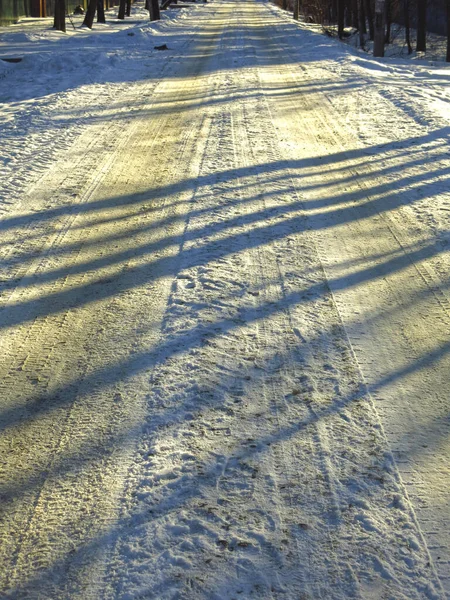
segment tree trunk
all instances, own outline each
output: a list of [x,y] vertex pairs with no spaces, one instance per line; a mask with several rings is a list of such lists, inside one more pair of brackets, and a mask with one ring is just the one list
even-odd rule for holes
[[60,7],[58,1],[55,2],[54,13],[54,19],[53,28],[57,30],[60,30]]
[[98,0],[89,0],[88,8],[87,9],[83,23],[83,25],[84,25],[90,29],[92,29],[92,27],[95,15]]
[[282,0],[282,8],[283,10],[287,10],[287,0]]
[[66,32],[65,14],[66,14],[65,0],[56,0],[55,4],[54,13],[54,26],[53,24],[54,29],[64,32]]
[[105,23],[106,21],[105,16],[105,12],[104,1],[102,0],[97,0],[97,22],[100,23]]
[[352,0],[351,7],[351,18],[352,20],[351,25],[354,29],[358,30],[359,28],[359,8],[358,4],[359,4],[358,0]]
[[388,44],[391,42],[391,34],[392,12],[392,4],[391,0],[385,0],[386,16],[386,24],[385,43]]
[[369,29],[369,38],[372,42],[374,39],[374,24],[372,10],[371,4],[371,0],[365,0],[365,12],[366,12]]
[[412,49],[410,37],[410,13],[409,0],[404,0],[404,11],[405,33],[405,39],[407,46],[408,50],[408,54],[412,54]]
[[118,19],[125,19],[126,0],[120,0],[119,4]]
[[294,20],[299,20],[299,12],[300,8],[299,3],[300,5],[300,0],[294,0],[293,15]]
[[337,22],[337,0],[332,0],[330,4],[330,20],[332,23]]
[[447,44],[446,61],[450,63],[450,0],[447,0]]
[[366,18],[365,5],[364,0],[359,0],[360,20],[360,27],[363,34],[367,34]]
[[363,0],[359,0],[359,44],[361,48],[364,48],[364,44],[365,40],[364,41],[365,27],[365,18],[363,6]]
[[160,20],[160,13],[159,0],[150,0],[150,19],[151,21]]
[[416,51],[426,52],[426,22],[427,4],[427,0],[417,0],[417,38]]
[[344,3],[345,26],[347,27],[351,27],[353,26],[352,17],[352,0],[345,0]]
[[126,14],[127,16],[131,16],[131,0],[126,0]]
[[343,39],[344,25],[345,1],[345,0],[338,0],[337,4],[338,16],[338,35],[339,39]]
[[373,53],[374,57],[384,57],[385,27],[385,4],[384,0],[376,0],[375,3],[374,36],[374,42]]

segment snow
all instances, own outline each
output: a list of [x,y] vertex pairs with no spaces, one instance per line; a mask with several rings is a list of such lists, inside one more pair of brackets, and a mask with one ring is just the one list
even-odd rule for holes
[[170,599],[300,598],[304,600],[366,598],[442,599],[450,596],[449,461],[448,429],[450,300],[448,284],[450,235],[449,68],[442,62],[390,57],[378,60],[328,37],[263,0],[217,0],[165,12],[161,23],[148,23],[148,14],[137,4],[131,18],[119,23],[110,10],[107,24],[83,30],[79,16],[65,34],[52,31],[50,20],[27,20],[0,31],[0,56],[23,57],[21,63],[0,62],[1,175],[0,388],[1,461],[0,588],[5,598]]
[[[79,133],[86,115],[90,114],[91,118],[105,110],[115,96],[125,91],[129,82],[136,82],[145,77],[157,77],[171,57],[152,48],[158,44],[161,35],[170,40],[171,51],[181,51],[195,28],[178,35],[177,29],[165,32],[174,17],[167,11],[161,23],[150,25],[147,12],[142,9],[134,9],[135,19],[122,22],[114,18],[104,25],[95,24],[92,31],[80,27],[83,17],[72,16],[78,27],[71,31],[69,20],[66,34],[53,31],[49,18],[40,23],[25,21],[1,31],[0,56],[24,58],[17,64],[0,61],[2,88],[0,95],[2,139],[9,141],[2,149],[2,186],[2,202],[10,202],[4,194],[22,193],[24,186],[34,182],[43,168],[51,164],[57,150],[68,146]],[[176,13],[182,22],[185,10]],[[115,11],[110,11],[107,18],[115,17]],[[15,84],[8,85],[12,77]]]

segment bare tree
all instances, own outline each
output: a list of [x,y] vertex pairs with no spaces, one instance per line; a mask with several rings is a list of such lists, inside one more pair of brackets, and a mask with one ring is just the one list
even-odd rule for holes
[[427,0],[417,0],[417,38],[416,51],[426,51],[426,26],[427,4]]
[[126,4],[126,0],[120,0],[119,4],[118,19],[125,19]]
[[391,35],[392,13],[392,1],[390,0],[385,0],[385,20],[386,18],[385,25],[386,25],[385,30],[385,43],[388,44],[391,42]]
[[404,0],[404,11],[405,33],[405,39],[407,46],[408,50],[408,54],[412,54],[412,48],[410,36],[410,9],[409,0]]
[[450,0],[447,0],[447,44],[446,61],[450,63]]
[[369,38],[372,42],[374,39],[374,22],[373,17],[372,8],[370,0],[365,0],[365,10],[367,17],[368,24],[369,30]]
[[361,28],[363,35],[367,34],[366,15],[365,5],[364,0],[358,0],[359,4],[360,17],[359,22],[359,27]]
[[93,24],[94,19],[98,0],[89,0],[88,8],[87,9],[83,23],[83,25],[91,29]]
[[359,44],[362,49],[364,46],[364,34],[366,33],[365,18],[364,7],[363,0],[359,0]]
[[66,11],[65,0],[56,0],[55,4],[54,13],[54,21],[53,28],[60,31],[65,32],[66,30],[66,24],[65,19]]
[[376,57],[384,57],[385,29],[385,0],[375,0],[375,8],[374,31],[374,40],[373,55]]
[[338,35],[339,39],[343,39],[344,29],[345,7],[345,0],[338,0],[337,5],[338,30]]
[[351,0],[349,7],[350,9],[350,26],[357,30],[359,27],[359,11],[358,0]]
[[150,19],[151,21],[160,20],[160,11],[159,0],[150,0]]
[[97,0],[97,22],[100,23],[105,23],[106,21],[105,17],[104,2],[103,0]]

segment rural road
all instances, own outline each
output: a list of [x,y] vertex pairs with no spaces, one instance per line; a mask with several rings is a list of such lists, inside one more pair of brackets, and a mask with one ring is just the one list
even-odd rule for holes
[[450,594],[450,492],[449,481],[450,339],[449,258],[446,244],[421,201],[448,188],[448,130],[406,108],[409,90],[397,90],[394,103],[385,86],[359,73],[357,61],[333,61],[333,52],[346,54],[335,41],[299,27],[269,3],[252,0],[217,0],[194,9],[173,25],[173,35],[184,28],[190,32],[181,52],[167,61],[159,76],[133,82],[103,110],[86,112],[83,129],[1,220],[0,371],[0,596],[17,599],[194,599],[273,598],[313,600],[448,598]]

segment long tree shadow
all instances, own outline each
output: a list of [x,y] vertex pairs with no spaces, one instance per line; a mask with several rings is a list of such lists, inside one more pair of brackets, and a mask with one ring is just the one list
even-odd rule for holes
[[[28,403],[26,414],[22,412],[20,419],[34,418],[37,414],[73,400],[73,391],[81,385],[86,390],[95,388],[99,381],[106,381],[110,384],[123,379],[123,373],[130,377],[144,369],[153,368],[176,356],[202,346],[206,337],[210,340],[225,335],[236,327],[239,322],[251,323],[267,319],[288,306],[306,304],[312,296],[322,294],[325,287],[323,283],[286,296],[280,304],[269,303],[253,310],[250,306],[243,306],[236,312],[235,319],[206,323],[194,330],[179,334],[150,353],[144,353],[121,364],[115,364],[95,373],[79,382],[73,381],[68,388],[60,388],[54,397],[37,398]],[[131,530],[136,531],[140,524],[164,514],[175,513],[195,498],[203,499],[217,470],[217,463],[203,466],[203,471],[192,482],[179,493],[175,491],[160,504],[155,504],[150,515],[147,511],[124,518],[113,526],[106,526],[106,531],[101,531],[95,539],[83,544],[58,561],[40,570],[39,574],[21,586],[11,589],[11,596],[25,595],[28,590],[61,584],[70,568],[80,568],[80,564],[92,561],[118,540],[126,540]],[[305,420],[294,423],[289,428],[269,434],[263,439],[257,440],[256,449],[247,447],[236,450],[244,460],[266,451],[269,446],[298,434],[317,421],[331,417],[352,403],[360,401],[365,392],[360,391],[346,398],[336,398],[328,405]],[[89,468],[91,461],[96,461],[105,449],[95,444],[95,440],[88,440],[76,453],[73,460],[69,454],[53,465],[52,478],[64,478],[71,469]],[[381,389],[395,378],[401,378],[414,371],[430,365],[448,355],[450,344],[446,344],[403,370],[392,374],[376,386]],[[140,427],[133,430],[114,434],[110,442],[115,446],[140,436]],[[174,413],[168,413],[158,418],[151,426],[156,428],[183,416],[183,409],[177,406]],[[355,272],[353,280],[341,285],[353,285],[378,275],[370,271],[366,272]],[[12,499],[29,490],[28,487],[13,486],[1,491]],[[385,261],[384,268],[388,270],[402,268],[396,256]],[[199,413],[212,401],[209,396],[196,398]],[[12,426],[16,414],[2,414],[2,420]],[[31,486],[40,485],[42,480],[38,477],[30,482]],[[266,232],[261,237],[257,234],[258,244],[264,243]],[[188,269],[191,261],[185,257],[183,261]],[[85,455],[87,460],[80,462],[80,455]],[[218,256],[208,251],[209,257]],[[265,549],[270,553],[270,545]]]
[[[187,234],[184,241],[206,240],[198,249],[188,251],[190,267],[201,265],[207,255],[226,256],[230,248],[267,244],[309,227],[316,229],[335,227],[355,220],[368,219],[375,215],[390,212],[403,205],[411,205],[410,186],[420,184],[424,193],[430,186],[430,194],[436,190],[434,181],[427,171],[421,175],[414,174],[398,180],[402,192],[378,181],[375,171],[375,185],[356,188],[349,191],[336,191],[325,199],[283,202],[279,208],[269,208],[225,219]],[[112,235],[97,242],[99,250],[109,250],[103,256],[45,271],[40,275],[22,276],[16,281],[12,278],[7,287],[31,284],[35,286],[88,272],[94,273],[94,280],[86,284],[76,285],[65,290],[40,294],[35,299],[16,302],[13,306],[5,307],[0,316],[0,327],[13,327],[22,323],[84,305],[134,287],[137,281],[151,281],[175,271],[177,263],[173,256],[157,256],[157,251],[180,246],[182,239],[180,234],[166,235],[148,243],[129,244],[125,250],[112,252],[110,248],[119,241],[165,228],[179,220],[181,216],[169,216],[146,225],[125,229],[122,236]],[[303,161],[288,161],[270,165],[264,164],[223,173],[223,183],[238,182],[235,191],[243,191],[242,181],[259,174],[266,179],[265,199],[293,191],[288,185],[298,175],[303,185]],[[100,213],[114,207],[142,206],[159,198],[172,197],[185,190],[197,194],[211,182],[207,176],[202,180],[184,182],[136,196],[115,198],[79,205],[72,209],[76,213]],[[372,278],[377,273],[381,276],[446,251],[446,247],[436,240],[402,256],[397,256],[383,264],[368,268],[346,278],[344,285],[350,286]],[[144,265],[135,268],[132,274],[122,274],[122,270],[133,257],[149,257]],[[80,250],[84,247],[82,243],[55,251],[55,256]],[[262,195],[236,199],[236,205],[251,204]],[[249,239],[246,231],[239,230],[249,226],[256,227],[257,234]],[[106,284],[103,270],[113,266],[119,270],[107,275],[110,282]],[[271,189],[271,182],[278,183],[286,176],[286,190],[280,189],[278,185]],[[27,224],[27,218],[22,217],[4,226]],[[44,218],[52,218],[68,209],[53,210]],[[193,208],[191,216],[200,216],[205,209]],[[441,181],[448,173],[440,169],[435,174]],[[280,214],[279,222],[266,225],[266,221]],[[333,280],[332,285],[338,289],[342,283]],[[333,186],[333,182],[324,184],[325,190]],[[228,242],[226,248],[222,244],[225,235]],[[19,258],[26,265],[26,255]],[[311,165],[318,163],[311,158]],[[218,246],[215,239],[222,239]]]
[[[149,495],[154,495],[154,500],[150,503],[151,509],[132,510],[112,523],[98,523],[92,529],[90,538],[62,558],[41,569],[29,580],[8,590],[8,597],[22,597],[34,589],[57,589],[65,579],[69,570],[79,569],[103,556],[105,549],[111,549],[118,545],[126,546],[128,537],[140,534],[140,528],[153,521],[170,517],[176,522],[175,516],[190,505],[194,505],[207,524],[223,526],[227,523],[212,513],[209,505],[201,502],[209,499],[211,490],[216,488],[218,465],[214,456],[209,462],[197,464],[198,469],[192,477],[184,478],[179,488],[169,484],[161,493],[161,488],[155,488]],[[273,447],[307,431],[317,423],[334,417],[352,405],[366,403],[366,389],[362,386],[347,397],[337,397],[308,415],[302,420],[294,422],[288,427],[267,432],[265,436],[233,448],[227,459],[238,457],[241,461],[259,461]],[[151,421],[133,430],[117,433],[110,441],[117,446],[131,438],[137,440],[146,428],[146,435],[154,442],[162,435],[166,427],[186,418],[186,407],[175,405],[172,409],[164,411],[157,416],[153,415]],[[375,464],[373,456],[367,456],[367,463],[358,465],[359,489],[362,496],[367,492],[369,498],[372,493]],[[197,410],[200,415],[208,408],[222,407],[223,397],[217,385],[214,400],[208,395],[196,397]],[[98,453],[104,454],[105,449],[97,446],[94,440],[87,440],[79,453],[88,457],[82,467],[88,468],[91,460],[99,460]],[[63,478],[71,468],[80,469],[78,452],[73,463],[70,456],[64,457],[60,465],[56,464],[52,477]],[[267,562],[267,569],[271,570],[270,556],[274,550],[269,541],[263,549],[263,560]],[[217,337],[216,324],[212,322],[208,335]],[[267,372],[276,369],[280,361],[275,357],[273,369],[268,361]],[[273,307],[265,307],[262,317],[272,312]],[[115,581],[115,593],[119,591],[120,579]],[[355,472],[349,485],[354,486],[357,476]],[[219,543],[219,537],[212,532],[213,542]],[[450,350],[448,346],[439,350],[439,355]],[[314,347],[318,340],[310,340],[307,345]],[[24,492],[19,488],[11,491],[14,495]],[[338,519],[333,526],[337,531],[341,525]],[[227,374],[231,381],[238,372]],[[222,387],[226,390],[229,386],[225,380]],[[380,459],[384,463],[386,458],[383,452]],[[146,450],[151,454],[154,450],[150,447]],[[177,542],[181,544],[184,538],[180,537]],[[323,336],[328,337],[330,332],[325,332]],[[189,351],[190,347],[186,345],[185,350]],[[400,378],[404,373],[397,373]],[[148,433],[149,426],[153,433]],[[299,509],[306,508],[299,505]]]
[[[205,324],[194,331],[188,331],[174,341],[170,340],[154,350],[151,355],[145,354],[134,356],[119,364],[109,365],[93,375],[95,382],[99,379],[110,384],[119,381],[125,372],[130,378],[154,357],[153,366],[170,356],[175,355],[189,347],[201,345],[204,336],[211,333],[209,324]],[[422,260],[434,255],[441,250],[432,245],[427,248],[421,248],[414,253],[393,257],[381,264],[357,270],[352,274],[329,281],[329,285],[335,290],[351,288],[409,267],[418,256]],[[106,297],[117,294],[147,281],[149,266],[121,276],[121,283],[101,284],[98,292],[92,290],[93,298]],[[220,332],[224,333],[236,327],[236,323],[257,321],[266,318],[281,308],[270,304],[262,310],[252,310],[245,306],[237,311],[236,320],[226,320],[214,324]],[[52,395],[53,400],[45,396],[27,400],[26,412],[32,414],[53,409],[55,399],[58,405],[64,398],[68,398],[64,386]],[[433,353],[410,366],[400,373],[391,375],[382,385],[386,385],[394,379],[423,366],[427,366],[448,353],[450,343],[439,348]],[[311,295],[317,294],[322,287],[322,283],[311,286],[305,290],[288,294],[285,299],[286,305],[300,305],[308,302]],[[24,407],[2,411],[0,418],[0,429],[11,428],[23,418]],[[73,298],[74,290],[59,296],[59,300],[50,297],[51,303],[55,310],[65,310],[78,304],[79,298]],[[271,243],[266,231],[262,228],[251,242],[245,234],[245,248],[249,248]],[[163,259],[163,264],[158,266],[159,275],[170,273],[175,276],[179,264],[178,258]],[[205,248],[200,250],[189,250],[188,269],[205,263]],[[210,260],[218,260],[226,255],[221,242],[207,246],[207,254]],[[15,318],[20,323],[28,306],[21,306],[9,316],[9,322]],[[29,303],[35,311],[40,302],[32,301]],[[275,228],[273,241],[279,238]],[[152,277],[156,275],[151,267]],[[43,315],[47,314],[44,306]],[[304,218],[300,219],[304,226]],[[88,287],[99,288],[93,285]]]
[[[374,172],[374,176],[387,175],[398,172],[399,164],[395,163],[389,165],[385,155],[378,159],[377,155],[388,150],[386,143],[362,149],[344,150],[321,156],[314,156],[297,160],[282,160],[256,165],[257,169],[269,175],[272,182],[281,182],[292,177],[302,179],[312,175],[320,165],[320,172],[326,175],[341,174],[347,161],[355,161],[355,167],[361,167],[367,162],[372,165],[382,162],[381,168]],[[85,203],[63,206],[21,216],[5,217],[0,223],[0,231],[6,231],[13,228],[26,226],[30,223],[50,220],[66,214],[75,214],[88,212],[94,214],[119,205],[130,206],[142,203],[144,199],[150,201],[172,196],[182,191],[201,188],[210,182],[210,175],[201,175],[192,180],[186,180],[149,190],[130,196],[105,198]],[[415,159],[411,147],[417,151],[420,145],[442,140],[442,159],[447,159],[448,140],[450,139],[450,127],[446,127],[403,141],[398,149],[395,144],[388,145],[393,147],[392,160],[401,160],[402,168],[422,164],[423,157]],[[243,180],[249,171],[249,167],[238,167],[220,173],[222,183],[234,182],[244,190],[246,185]],[[421,175],[415,174],[410,182],[425,180],[429,177],[427,170]],[[354,178],[351,174],[338,180],[345,183]],[[331,183],[314,183],[311,188],[323,186],[328,187]],[[156,210],[151,206],[146,206],[147,211]],[[438,159],[434,157],[430,161],[434,162]],[[440,171],[436,171],[436,176],[440,175]]]
[[[169,227],[178,217],[159,217],[157,206],[145,208],[156,215],[153,223],[132,228],[124,234],[106,236],[55,251],[55,256],[85,248],[96,250],[106,243],[108,254],[61,267],[44,270],[33,277],[25,276],[13,281],[13,285],[38,285],[77,276],[89,271],[94,273],[93,280],[61,292],[47,291],[33,299],[19,301],[3,309],[1,326],[6,329],[102,300],[141,286],[148,286],[161,277],[175,277],[181,270],[195,269],[212,261],[219,261],[233,254],[276,243],[292,234],[306,232],[310,229],[335,226],[393,210],[412,201],[409,192],[389,189],[386,184],[375,182],[371,188],[333,193],[329,185],[348,183],[353,175],[347,175],[327,183],[305,183],[305,192],[317,190],[327,197],[300,201],[295,198],[276,207],[266,208],[222,220],[218,217],[206,226],[177,235],[165,233],[159,240],[132,244],[138,234]],[[176,359],[235,331],[238,327],[263,322],[294,307],[308,307],[312,298],[328,294],[326,283],[315,282],[285,294],[280,302],[264,302],[256,308],[237,294],[221,300],[238,304],[233,315],[202,322],[166,338],[149,351],[133,354],[56,387],[51,394],[33,394],[20,399],[20,406],[1,411],[0,427],[5,433],[36,421],[42,416],[75,403],[81,392],[87,395],[106,385],[111,386]],[[70,564],[77,566],[85,564],[134,530],[138,524],[161,515],[179,511],[186,503],[202,496],[216,479],[217,464],[213,461],[203,465],[203,472],[189,482],[182,493],[168,492],[164,500],[154,506],[152,515],[146,512],[119,519],[116,524],[93,529],[95,537],[51,564],[40,569],[39,574],[10,590],[11,597],[25,597],[36,588],[62,585]],[[298,161],[282,161],[214,174],[220,182],[230,184],[228,190],[245,195],[228,206],[250,207],[255,200],[271,200],[278,194],[292,194],[318,166],[328,175],[341,173],[336,163],[356,160],[362,165],[367,158],[363,151],[355,150]],[[134,209],[167,198],[176,203],[179,191],[191,191],[196,203],[215,190],[208,175],[133,195],[108,198],[91,203],[46,211],[34,217],[35,222],[51,221],[67,212],[101,218],[93,226],[118,219],[127,220]],[[12,505],[22,494],[37,491],[48,476],[60,481],[78,469],[88,470],[93,463],[109,456],[110,449],[92,439],[81,441],[73,455],[66,453],[27,480],[8,482],[1,491]],[[355,264],[351,274],[329,280],[333,290],[343,290],[401,272],[417,262],[435,257],[445,250],[440,243],[430,239],[426,245],[406,247],[401,251],[377,256],[377,265]],[[364,387],[346,397],[336,397],[306,418],[258,439],[254,449],[250,444],[236,450],[244,460],[266,453],[268,448],[303,432],[310,426],[330,418],[364,398]],[[429,368],[448,357],[450,343],[442,343],[404,367],[392,371],[373,385],[373,390],[378,391],[425,368]],[[154,429],[187,418],[188,409],[177,405],[143,426]],[[107,441],[117,448],[128,445],[140,437],[143,428],[138,426],[128,430],[110,432]],[[421,185],[426,193],[436,190],[428,172],[400,177],[395,187]],[[200,392],[196,398],[198,412],[223,404],[223,398],[218,390],[214,398]],[[29,226],[30,216],[4,220],[4,230]],[[449,127],[416,139],[421,143],[439,139],[448,140]],[[265,193],[252,193],[252,178],[256,176],[264,177],[266,187]],[[208,210],[193,203],[187,213],[192,217],[208,216]],[[374,178],[384,176],[399,167],[382,165],[372,172]],[[131,237],[130,247],[118,251],[110,249],[114,242],[123,241],[126,235]],[[131,210],[126,215],[109,217],[107,211],[118,206]],[[127,263],[134,257],[145,258],[145,264],[128,270]],[[178,253],[160,257],[157,252],[170,247],[179,249]],[[237,372],[222,377],[223,387],[228,389]],[[436,169],[433,176],[443,178],[448,176],[447,169]],[[268,357],[267,370],[278,365],[277,357]],[[105,280],[104,268],[117,267],[116,271]],[[409,149],[401,149],[395,158],[407,156]],[[441,441],[441,428],[433,438],[433,444]],[[320,340],[311,339],[307,342],[312,346]],[[359,203],[360,207],[348,206],[349,202]],[[368,149],[376,155],[381,148]],[[412,156],[408,165],[417,166]],[[248,64],[255,58],[249,53]],[[287,185],[292,179],[297,185]],[[285,183],[285,187],[270,188]],[[204,50],[199,42],[198,51]]]

